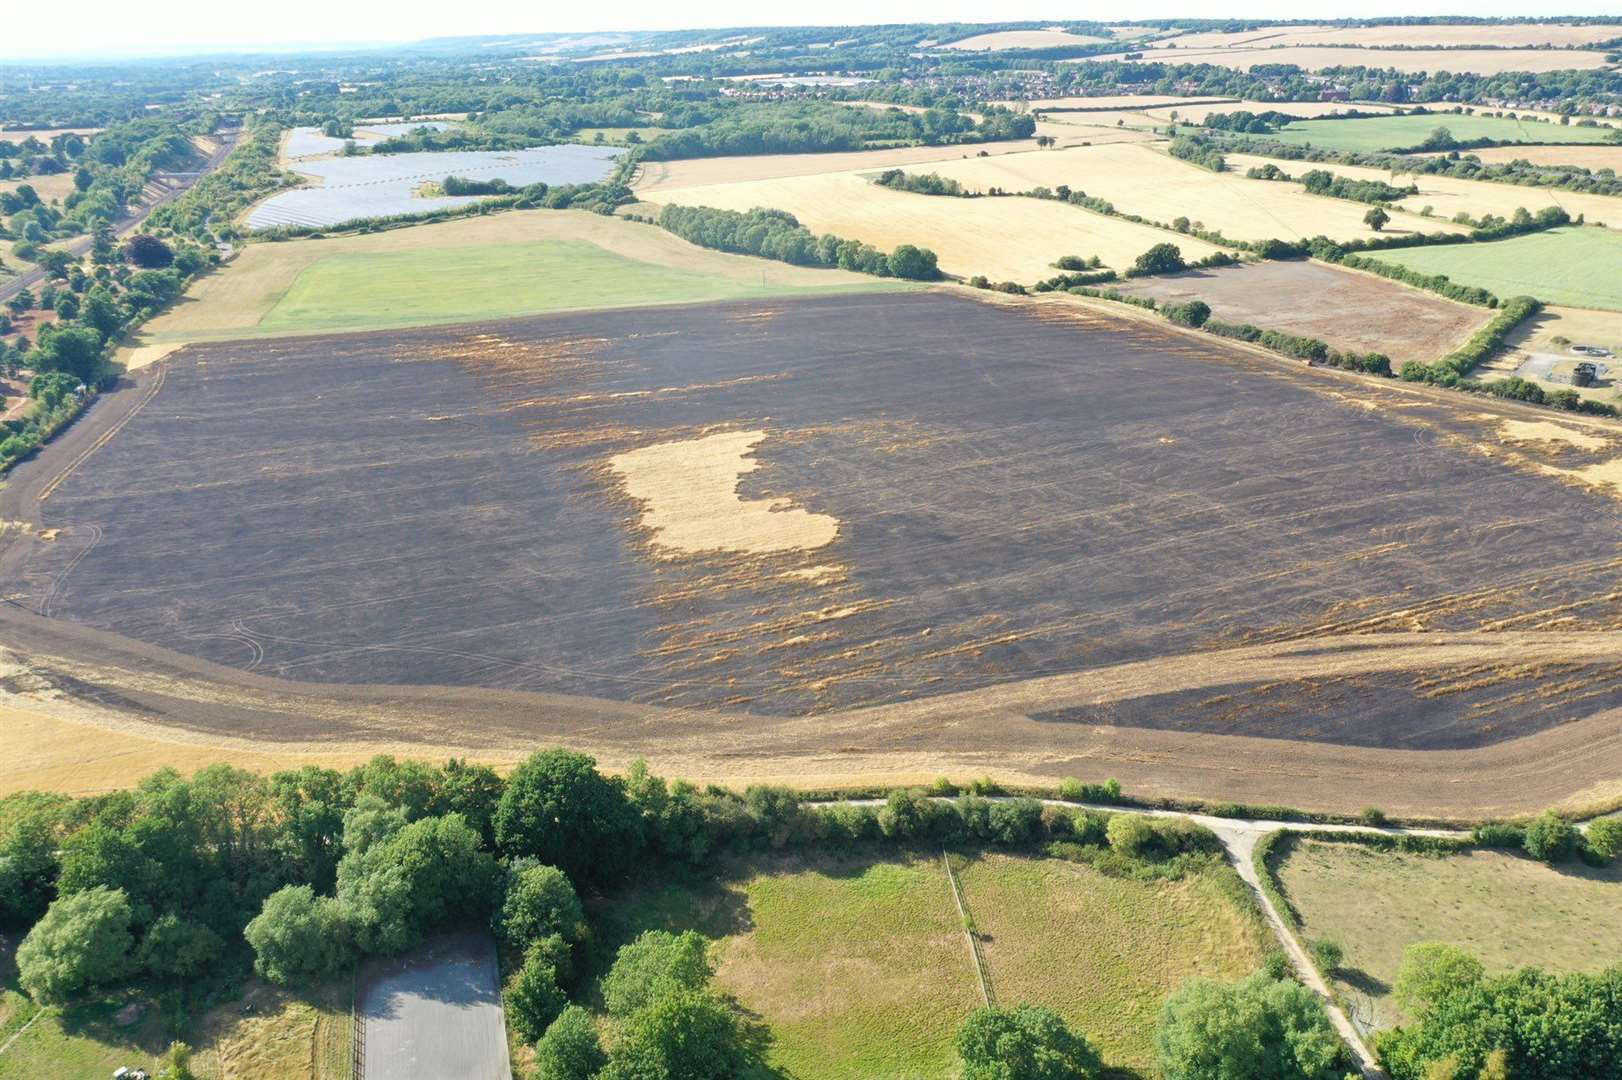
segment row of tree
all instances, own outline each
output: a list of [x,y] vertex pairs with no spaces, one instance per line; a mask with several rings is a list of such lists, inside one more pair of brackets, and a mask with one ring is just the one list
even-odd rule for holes
[[836,268],[876,275],[922,281],[937,280],[940,276],[935,253],[931,250],[904,244],[887,254],[871,246],[830,234],[815,235],[788,212],[759,208],[744,212],[702,207],[666,205],[657,218],[657,225],[695,244],[719,250],[762,257],[797,265]]

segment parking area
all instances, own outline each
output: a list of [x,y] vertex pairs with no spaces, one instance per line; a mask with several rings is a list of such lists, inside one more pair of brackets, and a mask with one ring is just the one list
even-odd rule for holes
[[433,939],[406,956],[370,967],[363,976],[357,1029],[356,1080],[402,1080],[419,1077],[454,1077],[460,1080],[510,1080],[511,1076],[494,943],[482,935],[467,934]]

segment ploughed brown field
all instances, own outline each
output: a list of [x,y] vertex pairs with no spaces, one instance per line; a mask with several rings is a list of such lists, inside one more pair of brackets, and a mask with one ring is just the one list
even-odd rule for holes
[[[1345,379],[1070,306],[1001,308],[945,291],[562,315],[455,328],[189,346],[16,476],[12,496],[48,494],[5,552],[10,605],[0,630],[7,688],[44,708],[61,698],[218,737],[340,744],[379,738],[504,752],[543,739],[685,763],[704,774],[842,776],[881,754],[891,775],[986,760],[1023,775],[1112,772],[1153,791],[1367,801],[1308,776],[1309,764],[1342,761],[1367,777],[1372,754],[1514,756],[1526,798],[1576,796],[1596,777],[1567,767],[1538,781],[1523,766],[1539,739],[1577,739],[1600,775],[1621,693],[1617,509],[1604,466],[1617,455],[1619,429],[1529,423],[1478,399]],[[1210,775],[1232,746],[1254,762],[1242,779]],[[1428,785],[1432,808],[1482,797]]]

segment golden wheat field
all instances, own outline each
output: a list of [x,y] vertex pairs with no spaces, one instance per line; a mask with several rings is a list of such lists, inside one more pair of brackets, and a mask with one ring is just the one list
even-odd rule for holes
[[[1365,238],[1374,234],[1362,220],[1368,208],[1360,203],[1308,194],[1296,184],[1246,179],[1240,171],[1218,173],[1180,160],[1155,147],[1142,145],[1110,145],[943,163],[929,169],[981,192],[993,187],[1016,191],[1063,185],[1109,201],[1121,211],[1167,224],[1182,216],[1235,240],[1302,239],[1321,234],[1337,239]],[[1420,221],[1417,217],[1392,223],[1392,231],[1423,226],[1426,230],[1453,231],[1456,227]]]
[[[1173,38],[1179,49],[1328,45],[1348,45],[1362,47],[1406,46],[1412,48],[1454,48],[1464,46],[1487,46],[1503,48],[1549,46],[1570,48],[1591,45],[1622,36],[1622,24],[1522,24],[1462,24],[1392,25],[1352,27],[1320,26],[1267,26],[1239,32],[1213,31],[1180,35]],[[1163,43],[1158,42],[1148,47],[1160,47]]]
[[1525,160],[1537,165],[1559,165],[1574,166],[1593,170],[1608,169],[1622,172],[1622,146],[1565,144],[1544,146],[1508,146],[1473,150],[1469,153],[1488,163],[1500,163],[1518,160]]
[[874,170],[975,157],[982,151],[989,155],[1028,151],[1035,149],[1033,138],[953,146],[918,146],[865,151],[768,155],[747,155],[644,162],[632,186],[642,195],[670,189],[858,170]]
[[946,43],[939,47],[955,50],[975,51],[1047,48],[1056,46],[1098,44],[1111,39],[1092,36],[1079,35],[1055,28],[1048,29],[1020,30],[986,33]]
[[[1405,73],[1444,71],[1487,75],[1514,72],[1542,73],[1567,70],[1590,70],[1608,66],[1603,52],[1566,49],[1377,49],[1349,49],[1344,47],[1303,45],[1272,48],[1179,48],[1174,55],[1179,63],[1204,63],[1246,71],[1258,65],[1293,64],[1310,71],[1349,66],[1393,69]],[[1169,54],[1154,49],[1142,58],[1144,62],[1163,63]],[[1122,53],[1086,58],[1101,61],[1126,59]]]
[[1398,201],[1399,208],[1417,213],[1429,206],[1437,221],[1425,223],[1425,231],[1436,231],[1461,210],[1476,219],[1486,214],[1508,217],[1521,206],[1533,212],[1552,206],[1562,207],[1574,216],[1582,213],[1589,224],[1603,223],[1612,228],[1622,229],[1622,198],[1561,190],[1421,174],[1395,173],[1380,169],[1332,164],[1320,166],[1243,154],[1228,155],[1229,166],[1242,170],[1270,161],[1294,176],[1308,169],[1321,167],[1348,178],[1378,180],[1405,186],[1412,182],[1419,187],[1419,194]]
[[[1064,254],[1097,255],[1108,267],[1123,268],[1147,248],[1171,238],[1167,232],[1050,201],[1023,198],[963,199],[912,194],[879,187],[862,174],[849,172],[659,191],[651,201],[743,211],[764,207],[789,211],[814,232],[830,232],[887,249],[906,243],[934,249],[945,273],[1030,283],[1052,275],[1052,263]],[[1199,259],[1219,249],[1200,241],[1182,236],[1178,241],[1186,258]]]

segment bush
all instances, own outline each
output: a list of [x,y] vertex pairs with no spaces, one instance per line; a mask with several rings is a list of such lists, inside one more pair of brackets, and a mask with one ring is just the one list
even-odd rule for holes
[[1201,300],[1192,300],[1184,303],[1163,305],[1160,309],[1163,315],[1171,321],[1189,327],[1198,328],[1204,325],[1211,316],[1211,308]]
[[1344,959],[1344,951],[1340,943],[1327,939],[1321,939],[1311,942],[1310,951],[1316,965],[1323,974],[1330,975],[1339,969]]
[[564,1009],[548,1028],[535,1049],[536,1080],[592,1080],[607,1062],[589,1011],[572,1004]]
[[1525,842],[1525,829],[1521,826],[1511,823],[1487,823],[1475,827],[1471,834],[1471,841],[1476,845],[1493,848],[1508,849],[1522,849]]
[[1580,835],[1574,824],[1547,811],[1526,828],[1524,840],[1524,849],[1531,857],[1550,864],[1568,860],[1576,853]]
[[151,269],[160,269],[170,266],[174,261],[174,252],[166,243],[152,235],[140,234],[130,238],[125,247],[125,257],[128,262],[139,267]]
[[1136,814],[1117,814],[1109,818],[1106,830],[1109,845],[1112,850],[1129,857],[1140,857],[1147,853],[1156,840],[1155,830],[1148,817]]
[[1010,1009],[987,1007],[973,1011],[958,1032],[955,1043],[962,1063],[961,1080],[1091,1080],[1099,1075],[1103,1062],[1085,1037],[1070,1030],[1059,1016],[1046,1008],[1023,1005]]
[[560,983],[559,972],[545,943],[538,943],[526,952],[522,965],[509,981],[503,993],[503,1003],[509,1025],[528,1043],[538,1040],[563,1011],[568,1002]]
[[18,983],[41,1005],[66,1002],[95,987],[121,978],[130,972],[130,952],[134,941],[130,929],[135,914],[123,890],[97,887],[56,900],[17,948]]
[[619,950],[613,966],[602,981],[602,994],[609,1013],[617,1017],[628,1017],[661,996],[705,987],[714,973],[708,958],[708,945],[703,937],[691,930],[678,935],[660,930],[646,931]]
[[522,952],[532,941],[555,934],[570,942],[579,941],[584,931],[585,919],[583,909],[572,885],[561,870],[521,859],[509,868],[502,904],[496,919],[496,929],[499,937],[508,948]]
[[598,1080],[728,1080],[742,1075],[751,1058],[739,1019],[728,1004],[708,992],[694,990],[660,997],[628,1019]]
[[1612,817],[1591,822],[1584,837],[1585,848],[1593,857],[1601,861],[1610,861],[1622,853],[1622,819]]

